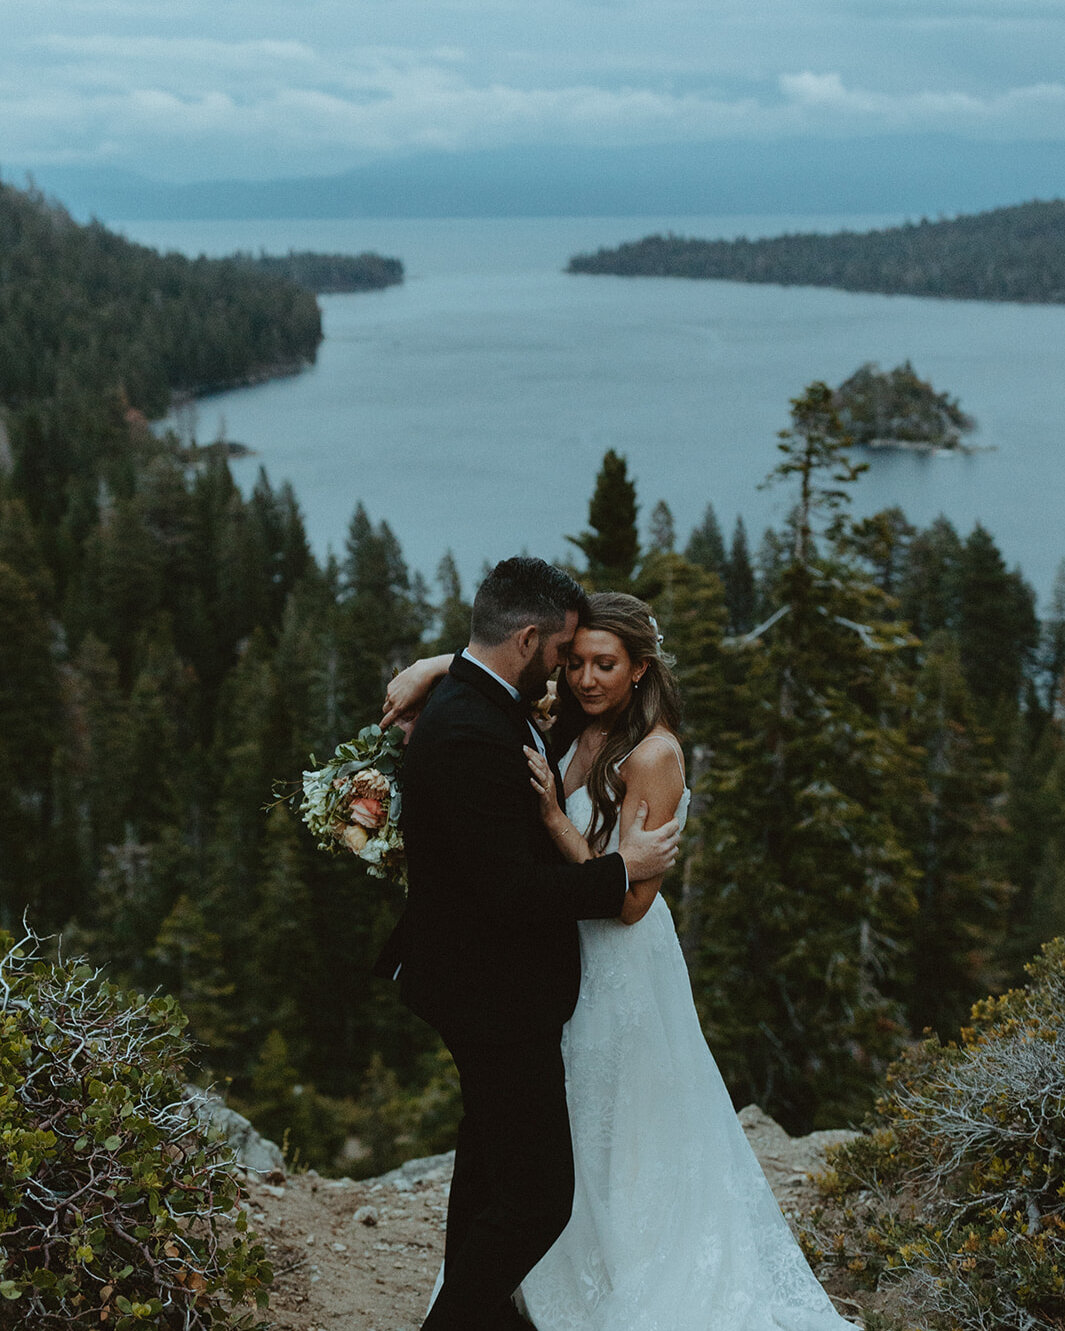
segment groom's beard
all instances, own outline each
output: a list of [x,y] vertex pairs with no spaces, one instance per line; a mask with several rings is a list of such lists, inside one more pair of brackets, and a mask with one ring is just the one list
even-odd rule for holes
[[522,698],[528,701],[536,701],[544,695],[551,670],[547,667],[542,646],[538,646],[535,654],[522,669],[516,682],[516,686]]

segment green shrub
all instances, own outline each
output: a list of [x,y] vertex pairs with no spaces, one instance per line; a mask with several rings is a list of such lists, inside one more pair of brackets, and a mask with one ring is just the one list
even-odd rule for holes
[[886,1326],[955,1331],[1057,1331],[1065,1325],[1065,940],[1056,939],[1028,967],[1030,985],[975,1005],[972,1023],[956,1046],[928,1039],[894,1067],[868,1133],[834,1151],[821,1184],[825,1200],[809,1221],[803,1242],[813,1263],[834,1265],[853,1286],[874,1290]]
[[0,938],[0,1327],[31,1327],[45,1331],[83,1327],[183,1329],[260,1326],[254,1307],[264,1307],[271,1274],[262,1249],[248,1232],[225,1145],[207,1137],[181,1099],[182,1067],[190,1048],[182,1032],[185,1021],[173,998],[146,998],[116,990],[85,964],[44,961],[32,933],[16,944],[8,933]]

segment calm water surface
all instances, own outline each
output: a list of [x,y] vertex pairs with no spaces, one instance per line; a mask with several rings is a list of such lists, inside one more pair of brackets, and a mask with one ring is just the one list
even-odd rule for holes
[[220,434],[252,446],[257,456],[233,464],[239,483],[249,488],[261,464],[274,482],[292,480],[317,552],[341,551],[355,502],[392,526],[411,565],[431,577],[444,550],[451,549],[469,586],[484,563],[523,549],[551,558],[568,552],[565,536],[583,530],[595,475],[607,447],[626,455],[645,518],[659,498],[671,505],[681,543],[711,501],[727,536],[742,514],[754,545],[765,525],[781,523],[789,503],[787,490],[757,488],[776,460],[776,432],[788,423],[788,401],[815,378],[838,383],[866,360],[890,367],[909,357],[921,375],[955,396],[979,424],[971,456],[876,453],[853,495],[859,515],[896,503],[920,526],[944,512],[965,533],[979,520],[993,532],[1010,564],[1019,564],[1045,601],[1065,546],[1065,308],[941,301],[728,283],[570,276],[561,272],[570,254],[661,230],[708,237],[889,224],[882,218],[579,219],[276,221],[118,224],[134,239],[195,254],[250,249],[377,250],[405,261],[407,282],[386,292],[323,297],[325,336],[316,364],[302,375],[203,399],[191,424],[202,443]]

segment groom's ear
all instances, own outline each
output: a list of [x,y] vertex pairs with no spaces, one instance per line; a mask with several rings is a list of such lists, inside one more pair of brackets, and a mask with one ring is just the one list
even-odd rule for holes
[[539,641],[539,630],[537,625],[531,624],[525,626],[515,634],[515,641],[518,649],[523,658],[530,658],[535,654]]

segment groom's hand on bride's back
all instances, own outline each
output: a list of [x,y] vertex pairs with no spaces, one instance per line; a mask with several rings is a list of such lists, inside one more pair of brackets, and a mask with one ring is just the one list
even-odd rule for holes
[[651,830],[645,828],[649,805],[641,800],[631,825],[621,838],[619,851],[625,861],[630,883],[659,878],[667,872],[677,858],[680,835],[680,825],[676,819],[672,819],[658,828]]

